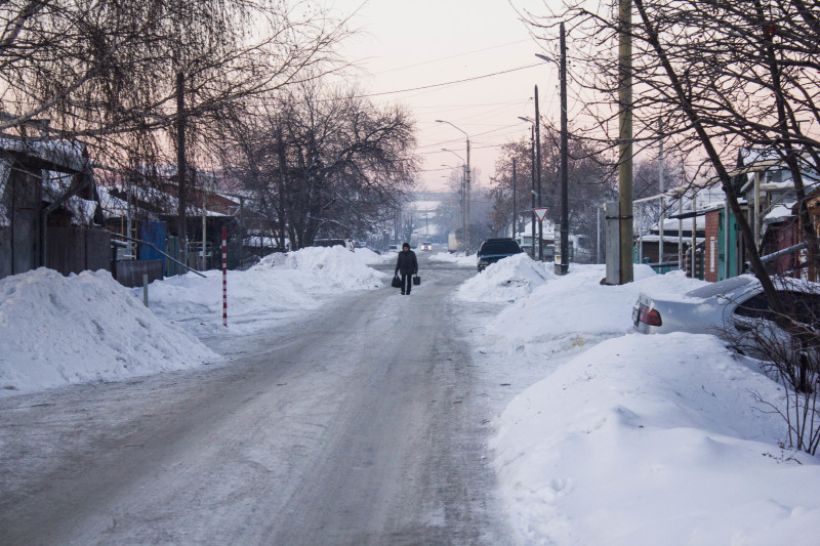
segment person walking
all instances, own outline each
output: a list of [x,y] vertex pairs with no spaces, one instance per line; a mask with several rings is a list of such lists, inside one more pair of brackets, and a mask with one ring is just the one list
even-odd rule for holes
[[416,255],[410,248],[409,243],[403,243],[402,250],[398,255],[395,270],[395,275],[401,274],[401,295],[409,295],[411,291],[413,276],[418,273],[418,264]]

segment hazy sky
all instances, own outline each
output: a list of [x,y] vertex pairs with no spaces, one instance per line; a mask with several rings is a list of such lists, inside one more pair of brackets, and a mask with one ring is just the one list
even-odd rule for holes
[[[374,93],[411,88],[472,77],[539,63],[533,54],[542,50],[530,36],[526,26],[506,0],[371,0],[362,5],[362,0],[324,0],[338,14],[349,14],[361,6],[349,25],[360,32],[342,44],[341,53],[361,69],[356,74],[364,91]],[[478,184],[484,188],[493,174],[499,145],[512,139],[529,138],[529,126],[517,116],[533,116],[533,85],[538,84],[542,114],[558,120],[558,89],[557,70],[552,64],[542,63],[536,67],[481,80],[438,88],[373,97],[376,104],[397,103],[405,105],[412,113],[417,123],[418,152],[423,159],[423,172],[419,173],[420,187],[430,189],[442,188],[449,171],[441,164],[460,165],[461,161],[453,154],[441,151],[442,146],[450,148],[464,157],[465,140],[462,134],[448,125],[436,123],[435,119],[446,119],[471,135],[472,165],[480,170]],[[544,12],[542,0],[516,0],[516,6]]]

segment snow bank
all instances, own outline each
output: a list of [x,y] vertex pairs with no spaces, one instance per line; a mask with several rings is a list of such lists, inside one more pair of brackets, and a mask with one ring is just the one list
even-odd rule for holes
[[457,297],[463,301],[482,302],[502,302],[516,300],[529,294],[553,275],[548,269],[547,264],[534,261],[526,254],[522,253],[501,260],[489,266],[482,272],[464,282],[457,291]]
[[38,390],[70,384],[101,380],[116,380],[163,371],[193,367],[208,361],[216,361],[219,357],[186,332],[159,319],[125,288],[118,283],[105,271],[83,273],[66,277],[52,270],[42,268],[25,273],[0,279],[0,395]]
[[[706,283],[685,277],[683,272],[678,271],[663,275],[656,275],[649,266],[635,265],[635,282],[619,286],[601,285],[599,281],[605,276],[604,265],[573,265],[567,276],[550,275],[548,281],[535,288],[529,297],[520,299],[500,312],[489,326],[490,331],[516,342],[526,341],[535,342],[574,336],[603,338],[620,335],[632,328],[631,311],[640,291],[652,293],[682,294]],[[480,276],[461,285],[466,289],[468,284]],[[491,273],[493,265],[486,272]]]
[[379,254],[368,248],[357,248],[354,252],[357,257],[366,265],[377,265],[394,258],[391,256],[386,256],[382,254]]
[[465,267],[476,267],[476,255],[466,255],[462,252],[451,253],[447,252],[438,252],[430,256],[430,261],[438,262],[451,263],[458,266]]
[[[310,247],[295,252],[271,254],[248,271],[228,271],[228,310],[230,331],[235,333],[252,331],[300,312],[318,307],[324,298],[346,291],[378,288],[382,286],[382,279],[385,275],[365,265],[366,257],[340,247]],[[151,307],[160,315],[200,334],[223,331],[221,324],[222,302],[222,274],[218,271],[207,271],[204,279],[192,273],[152,283],[149,287]]]
[[776,384],[758,373],[737,363],[716,337],[681,333],[662,336],[629,335],[606,341],[576,357],[515,398],[500,417],[498,434],[492,442],[501,491],[521,544],[638,546],[717,545],[769,546],[774,544],[815,545],[820,527],[820,470],[818,460],[804,454],[783,454],[777,446],[785,431],[784,424],[755,398],[776,402],[781,396]]

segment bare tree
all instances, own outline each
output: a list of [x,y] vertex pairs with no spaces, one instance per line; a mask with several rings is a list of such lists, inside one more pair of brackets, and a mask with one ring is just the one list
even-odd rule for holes
[[[817,239],[805,206],[804,175],[807,169],[818,170],[818,140],[805,130],[820,119],[816,105],[818,74],[818,25],[815,13],[803,0],[779,0],[774,2],[727,0],[634,0],[635,21],[627,30],[633,42],[634,118],[639,152],[663,136],[670,148],[714,175],[719,180],[738,223],[751,268],[760,281],[774,306],[778,305],[775,289],[761,262],[754,235],[743,212],[730,170],[739,147],[754,144],[768,146],[787,164],[794,182],[805,239],[808,243],[811,271],[816,272],[818,252]],[[585,110],[591,122],[587,128],[614,146],[617,141],[611,134],[617,112],[613,107],[619,83],[617,62],[612,44],[621,27],[615,15],[618,2],[610,1],[596,7],[588,2],[567,2],[562,13],[526,14],[535,33],[546,37],[560,17],[570,23],[574,57],[574,87],[600,100],[588,102]]]
[[[600,151],[596,142],[572,137],[569,141],[568,183],[568,195],[570,230],[577,234],[592,235],[595,228],[595,209],[611,194],[612,166],[602,162]],[[518,199],[518,212],[529,210],[532,185],[532,156],[530,142],[522,141],[506,143],[496,164],[493,191],[494,206],[499,217],[503,216],[509,220],[512,216],[512,158],[517,160],[516,192]],[[557,131],[547,126],[542,133],[541,160],[543,203],[549,210],[549,218],[560,223],[560,161]]]
[[[49,137],[84,140],[96,156],[125,167],[134,163],[153,163],[157,157],[172,154],[177,116],[185,115],[189,131],[188,139],[195,145],[198,135],[207,134],[220,119],[226,106],[239,99],[269,92],[300,79],[306,68],[325,62],[343,30],[301,2],[293,7],[277,0],[10,0],[0,5],[0,85],[1,131],[16,131],[27,137],[26,126],[46,118]],[[184,111],[177,110],[178,82],[181,78],[185,95]]]
[[820,395],[820,288],[789,278],[779,278],[776,282],[781,294],[782,312],[774,311],[754,298],[739,307],[736,313],[735,328],[723,332],[735,348],[763,359],[763,369],[784,387],[784,402],[768,400],[758,397],[759,401],[783,418],[787,426],[789,446],[815,455],[820,445],[820,407],[817,400]]
[[254,193],[276,228],[283,244],[286,234],[293,248],[310,245],[318,234],[342,234],[348,237],[364,235],[377,224],[392,216],[413,184],[416,159],[412,154],[414,126],[407,113],[398,108],[380,110],[351,91],[323,91],[319,82],[308,82],[299,85],[267,103],[266,112],[252,120],[238,121],[232,129],[232,139],[227,161]]

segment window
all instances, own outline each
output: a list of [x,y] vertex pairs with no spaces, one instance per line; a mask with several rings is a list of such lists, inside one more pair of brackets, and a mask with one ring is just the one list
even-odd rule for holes
[[761,293],[739,304],[735,311],[735,315],[753,318],[766,318],[770,320],[771,316],[770,308],[767,300],[765,294]]
[[746,276],[734,277],[698,288],[687,293],[686,295],[691,297],[708,298],[731,293],[739,289],[744,288],[757,281]]
[[[799,321],[812,325],[816,328],[820,327],[820,294],[784,290],[778,292],[778,296],[783,305],[785,314],[794,317]],[[770,308],[764,293],[760,293],[739,305],[735,311],[736,315],[754,318],[774,319],[774,314]]]
[[480,252],[482,254],[512,254],[521,252],[519,246],[513,241],[507,241],[505,242],[489,242],[482,245]]

